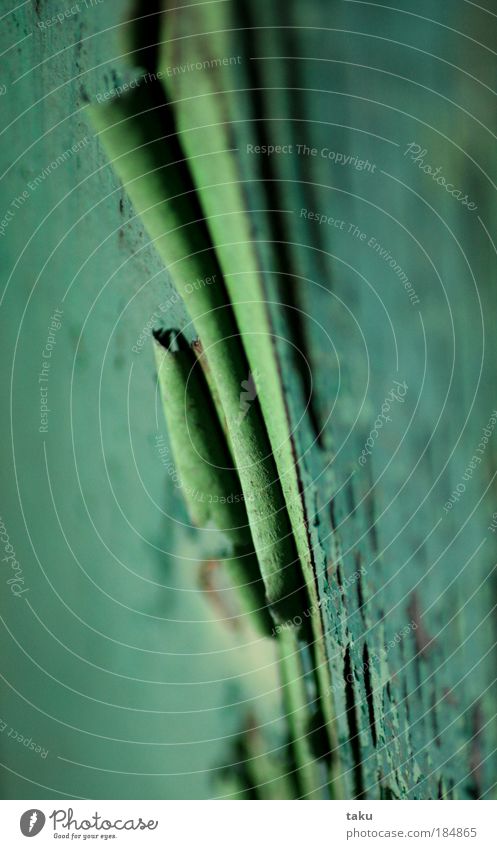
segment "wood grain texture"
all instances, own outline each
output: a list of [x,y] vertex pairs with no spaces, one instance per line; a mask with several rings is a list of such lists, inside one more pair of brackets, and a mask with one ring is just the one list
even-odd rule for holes
[[[480,141],[461,128],[468,150],[447,129],[467,97],[457,74],[444,78],[439,90],[415,99],[415,114],[403,108],[403,97],[431,73],[410,50],[405,21],[383,10],[371,11],[318,2],[286,4],[283,26],[278,7],[258,2],[243,11],[237,7],[172,11],[164,18],[165,68],[188,68],[213,56],[229,60],[196,80],[194,71],[165,77],[174,106],[211,225],[222,243],[222,214],[240,207],[226,205],[235,178],[241,184],[249,223],[244,225],[266,260],[264,284],[288,410],[324,619],[339,742],[336,753],[347,794],[372,798],[472,798],[493,791],[495,729],[489,672],[493,653],[493,562],[496,544],[488,530],[495,453],[482,461],[482,476],[459,514],[446,512],[444,494],[465,470],[493,412],[493,395],[480,390],[480,370],[492,372],[492,360],[483,355],[481,301],[488,298],[487,315],[495,299],[485,267],[471,242],[475,237],[489,259],[493,250],[481,222],[456,203],[449,207],[438,184],[424,185],[404,153],[415,129],[434,160],[483,205],[490,188],[477,183],[467,160]],[[434,58],[453,49],[435,28],[428,27]],[[342,33],[358,31],[367,25],[367,48]],[[330,154],[340,152],[358,167],[330,165]],[[272,156],[252,153],[256,145],[282,145]],[[398,67],[401,56],[414,80],[410,86]],[[268,239],[277,246],[278,262],[271,261]],[[385,58],[383,28],[393,43]],[[452,363],[448,354],[457,339],[458,353]],[[211,114],[224,136],[207,125]],[[316,388],[310,399],[307,367]],[[424,32],[422,20],[415,22],[416,36]],[[456,235],[462,233],[469,245],[464,249]],[[380,67],[379,74],[367,74],[369,65]],[[465,667],[472,653],[480,661]],[[483,170],[486,151],[475,167]],[[205,166],[200,153],[212,152]],[[375,448],[363,454],[371,437]],[[231,276],[237,262],[227,263]],[[233,69],[229,57],[240,57]]]
[[[202,202],[213,213],[233,201],[216,184],[235,173],[243,188],[244,227],[264,257],[265,326],[271,328],[289,426],[301,497],[298,508],[309,550],[319,619],[325,636],[324,673],[334,705],[334,768],[345,798],[489,798],[495,795],[495,535],[490,529],[495,506],[496,436],[492,429],[480,455],[475,455],[496,407],[494,150],[496,127],[493,105],[495,19],[470,4],[456,4],[448,32],[442,4],[397,2],[394,7],[342,2],[219,4],[220,21],[233,11],[232,22],[213,37],[209,19],[218,3],[193,11],[176,0],[163,21],[161,40],[167,87],[192,156],[209,152],[209,168],[194,167]],[[236,742],[249,698],[275,752],[284,746],[274,687],[276,659],[261,671],[257,651],[218,630],[195,585],[193,573],[173,568],[178,552],[192,565],[201,557],[152,442],[158,429],[151,350],[131,351],[151,318],[189,329],[189,319],[82,110],[131,78],[116,28],[128,5],[103,3],[47,29],[38,25],[59,10],[52,1],[28,4],[3,20],[2,50],[7,49],[0,152],[4,210],[61,152],[89,134],[90,144],[51,173],[16,213],[0,241],[5,279],[4,381],[12,389],[14,449],[7,420],[2,448],[10,497],[1,513],[30,581],[31,595],[21,614],[8,594],[1,600],[9,663],[3,686],[4,719],[51,750],[42,762],[1,735],[3,796],[187,798],[212,795],[217,764],[238,762]],[[40,438],[37,374],[50,316],[58,304],[65,312],[50,384],[52,411],[47,438]],[[474,215],[404,154],[412,142],[479,206]],[[214,153],[215,132],[195,127],[210,112],[228,122],[231,153]],[[234,64],[187,70],[199,52],[206,57],[242,57]],[[293,146],[293,153],[270,156],[247,152],[247,144]],[[234,248],[228,262],[246,272],[252,259]],[[355,166],[330,160],[332,151],[357,160]],[[390,421],[373,426],[388,399]],[[409,278],[419,303],[414,304],[400,274]],[[177,30],[189,37],[167,42]],[[474,455],[482,461],[468,473]]]

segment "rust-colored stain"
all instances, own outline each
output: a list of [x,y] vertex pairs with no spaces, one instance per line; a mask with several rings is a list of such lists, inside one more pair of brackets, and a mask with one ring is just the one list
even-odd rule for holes
[[230,592],[223,590],[219,587],[219,578],[221,571],[221,564],[219,561],[210,559],[203,562],[200,567],[199,574],[199,586],[202,592],[208,596],[208,601],[218,613],[220,619],[230,628],[235,631],[240,630],[240,624],[239,617],[231,602]]
[[414,636],[417,653],[423,656],[429,653],[432,649],[435,640],[429,635],[422,622],[422,613],[419,598],[416,592],[412,592],[407,610],[409,616],[417,626],[414,632]]

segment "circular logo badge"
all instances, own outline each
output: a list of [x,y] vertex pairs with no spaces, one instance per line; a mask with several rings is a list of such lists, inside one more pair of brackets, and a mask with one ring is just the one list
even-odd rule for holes
[[38,809],[31,809],[24,812],[20,819],[20,830],[25,837],[33,837],[40,833],[45,824],[46,818],[43,812]]

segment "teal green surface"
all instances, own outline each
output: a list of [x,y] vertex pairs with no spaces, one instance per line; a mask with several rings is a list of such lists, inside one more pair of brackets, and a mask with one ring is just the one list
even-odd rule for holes
[[[80,139],[89,138],[85,148],[55,168],[16,213],[0,243],[2,255],[2,383],[4,390],[2,425],[2,498],[0,512],[30,592],[15,598],[6,586],[7,564],[2,563],[2,653],[1,718],[7,727],[0,736],[2,797],[202,798],[213,794],[212,769],[228,756],[230,736],[238,730],[236,703],[246,697],[245,684],[237,679],[236,641],[210,625],[216,616],[200,596],[195,580],[199,551],[178,491],[173,487],[156,446],[157,433],[168,439],[157,395],[154,359],[147,323],[184,323],[184,311],[83,114],[85,96],[110,89],[121,65],[115,32],[125,4],[103,3],[43,32],[36,23],[59,11],[56,3],[43,3],[38,19],[31,3],[2,20],[3,73],[7,91],[0,103],[3,140],[0,150],[3,210],[60,154]],[[57,308],[64,312],[48,364],[48,432],[40,433],[40,376],[52,313]],[[11,728],[49,751],[43,759],[8,735]],[[179,548],[182,557],[174,561],[170,553]]]
[[[272,311],[324,613],[337,719],[340,766],[347,794],[386,798],[489,797],[495,794],[495,534],[490,529],[495,506],[496,438],[493,429],[476,472],[463,477],[496,407],[495,119],[495,17],[472,4],[456,2],[448,22],[445,2],[374,4],[317,1],[285,4],[284,24],[279,6],[256,1],[240,11],[242,32],[225,48],[245,57],[235,81],[261,92],[251,104],[246,93],[226,99],[238,121],[234,130],[254,236],[266,237],[260,205],[287,210],[269,236],[288,241],[286,261],[298,282],[291,292],[269,268],[265,283],[271,301],[291,300],[306,316],[295,338],[295,323],[275,305]],[[247,711],[255,706],[270,720],[274,715],[275,659],[262,669],[257,642],[240,650],[238,636],[215,626],[216,614],[197,590],[198,565],[205,552],[156,444],[168,440],[157,392],[150,331],[162,323],[193,333],[186,313],[87,120],[83,107],[130,78],[115,30],[127,4],[104,2],[45,29],[39,24],[60,10],[54,2],[30,3],[14,11],[2,0],[0,118],[1,220],[10,212],[0,240],[2,283],[2,489],[0,515],[19,564],[16,586],[8,560],[1,565],[2,666],[0,724],[0,794],[5,798],[199,798],[215,796],[214,767],[234,759],[231,745]],[[464,207],[403,154],[414,142],[479,208]],[[394,380],[409,386],[404,401],[392,401],[391,424],[380,431],[364,465],[358,461]],[[267,158],[244,153],[245,142],[306,144],[319,153]],[[319,154],[323,147],[370,162],[374,170],[339,166]],[[313,417],[306,409],[306,358],[314,381]],[[411,280],[417,304],[388,262],[388,253]],[[334,219],[338,227],[302,216],[302,208]],[[443,507],[464,479],[464,493],[447,512]],[[326,423],[321,445],[315,445],[315,423]],[[62,325],[49,334],[55,309]],[[249,128],[242,116],[266,119]],[[40,745],[41,753],[22,744],[19,737]],[[196,92],[193,71],[183,89]],[[74,143],[80,148],[57,162]]]

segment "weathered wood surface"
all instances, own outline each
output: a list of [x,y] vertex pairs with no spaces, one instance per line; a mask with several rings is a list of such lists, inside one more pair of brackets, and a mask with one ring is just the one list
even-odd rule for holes
[[[493,247],[494,58],[490,50],[496,22],[482,10],[460,3],[446,31],[442,5],[397,3],[398,12],[370,4],[315,2],[252,3],[229,22],[230,4],[218,14],[225,24],[213,51],[205,23],[208,7],[167,13],[160,40],[189,35],[172,43],[171,67],[184,68],[200,52],[241,59],[220,68],[181,70],[166,79],[170,97],[176,90],[185,145],[198,134],[186,104],[207,80],[231,125],[234,153],[212,153],[209,130],[199,131],[221,182],[226,156],[234,156],[241,170],[254,239],[278,241],[279,268],[267,270],[266,280],[307,512],[327,639],[344,795],[377,798],[469,798],[492,795],[495,780],[494,597],[495,534],[488,530],[494,509],[495,433],[475,455],[495,405],[495,253]],[[102,3],[44,31],[38,24],[55,13],[52,2],[26,6],[5,18],[4,48],[28,38],[8,53],[2,121],[8,141],[1,149],[4,209],[57,155],[88,134],[91,141],[31,193],[1,240],[9,283],[4,302],[5,386],[13,385],[15,467],[8,426],[2,443],[11,499],[1,514],[31,585],[23,600],[4,593],[7,657],[3,720],[51,750],[43,760],[1,734],[3,796],[43,795],[177,797],[214,794],[211,771],[220,761],[234,761],[230,740],[252,708],[274,726],[274,668],[261,672],[257,654],[205,620],[216,618],[195,592],[197,541],[181,527],[186,515],[153,442],[162,425],[156,416],[151,349],[136,342],[154,311],[172,325],[187,326],[188,319],[87,123],[82,105],[128,80],[114,28],[125,7]],[[65,311],[49,382],[51,410],[48,434],[39,434],[39,368],[50,316],[57,305]],[[425,159],[479,206],[471,212],[403,155],[409,142],[427,150]],[[293,145],[292,152],[268,156],[247,152],[247,144]],[[389,415],[366,455],[362,453],[389,394]],[[321,156],[323,148],[370,163],[362,169]],[[393,257],[416,291],[411,297],[387,257]],[[466,489],[446,513],[443,506],[462,482]],[[321,224],[300,213],[303,209],[335,219]],[[164,551],[186,559],[184,572]],[[198,182],[205,174],[196,159],[192,164]],[[474,455],[482,459],[473,472],[465,471]],[[275,726],[274,747],[281,744],[281,729]],[[312,374],[312,404],[305,406]]]

